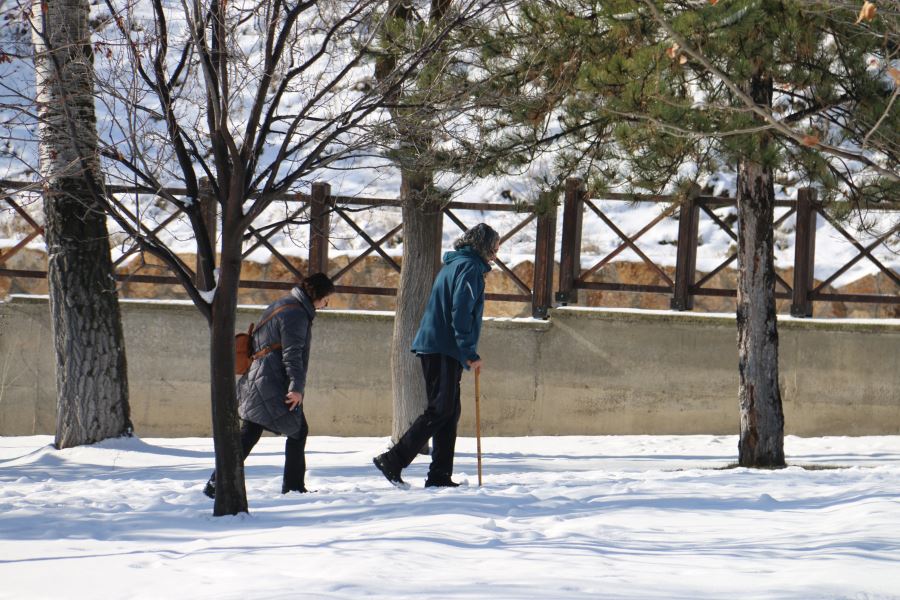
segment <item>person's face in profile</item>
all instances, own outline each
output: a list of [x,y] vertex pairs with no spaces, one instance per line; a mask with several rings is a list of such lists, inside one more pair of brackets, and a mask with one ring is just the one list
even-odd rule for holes
[[489,256],[489,262],[494,260],[498,257],[497,256],[498,251],[499,253],[500,243],[498,239],[493,245],[491,252]]
[[314,307],[318,310],[319,309],[326,308],[328,305],[330,296],[326,296],[313,302]]

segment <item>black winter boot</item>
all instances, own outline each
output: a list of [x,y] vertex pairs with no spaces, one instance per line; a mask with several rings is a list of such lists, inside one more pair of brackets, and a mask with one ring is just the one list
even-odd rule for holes
[[426,480],[424,488],[437,487],[455,488],[460,486],[460,484],[452,481],[449,475],[443,475],[441,476],[429,476]]
[[373,458],[373,463],[388,481],[395,486],[407,489],[408,485],[401,479],[401,471],[391,459],[388,453],[385,453]]
[[205,486],[203,490],[204,494],[211,499],[215,499],[216,487],[214,474],[208,481]]

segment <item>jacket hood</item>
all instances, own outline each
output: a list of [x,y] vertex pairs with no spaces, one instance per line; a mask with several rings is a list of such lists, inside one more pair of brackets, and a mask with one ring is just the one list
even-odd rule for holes
[[463,261],[475,261],[483,268],[483,272],[486,273],[491,270],[491,266],[476,252],[467,246],[464,246],[462,249],[446,252],[443,257],[443,264],[448,265]]

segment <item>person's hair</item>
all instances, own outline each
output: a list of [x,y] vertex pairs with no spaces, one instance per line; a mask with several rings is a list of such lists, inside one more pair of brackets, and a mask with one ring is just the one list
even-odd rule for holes
[[454,249],[458,250],[464,247],[469,247],[487,262],[490,258],[493,252],[493,248],[500,238],[499,234],[492,228],[488,225],[484,223],[479,223],[468,230],[454,242]]
[[300,287],[313,302],[334,294],[335,288],[334,284],[328,276],[321,272],[310,275],[302,280]]

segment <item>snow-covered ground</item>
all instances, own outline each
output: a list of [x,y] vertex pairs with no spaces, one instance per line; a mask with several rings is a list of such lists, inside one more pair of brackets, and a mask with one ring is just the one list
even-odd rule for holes
[[386,438],[309,438],[308,484],[317,494],[281,496],[282,439],[264,438],[246,464],[251,515],[215,518],[201,488],[213,462],[210,439],[130,439],[56,452],[47,436],[0,438],[0,598],[349,598],[631,598],[836,598],[867,599],[900,598],[900,437],[786,439],[790,467],[776,472],[721,468],[735,461],[736,436],[665,436],[488,438],[484,440],[484,487],[477,487],[474,439],[462,438],[458,445],[456,476],[465,486],[455,490],[421,489],[428,461],[420,456],[405,475],[413,489],[395,490],[371,467],[370,458],[386,446]]

